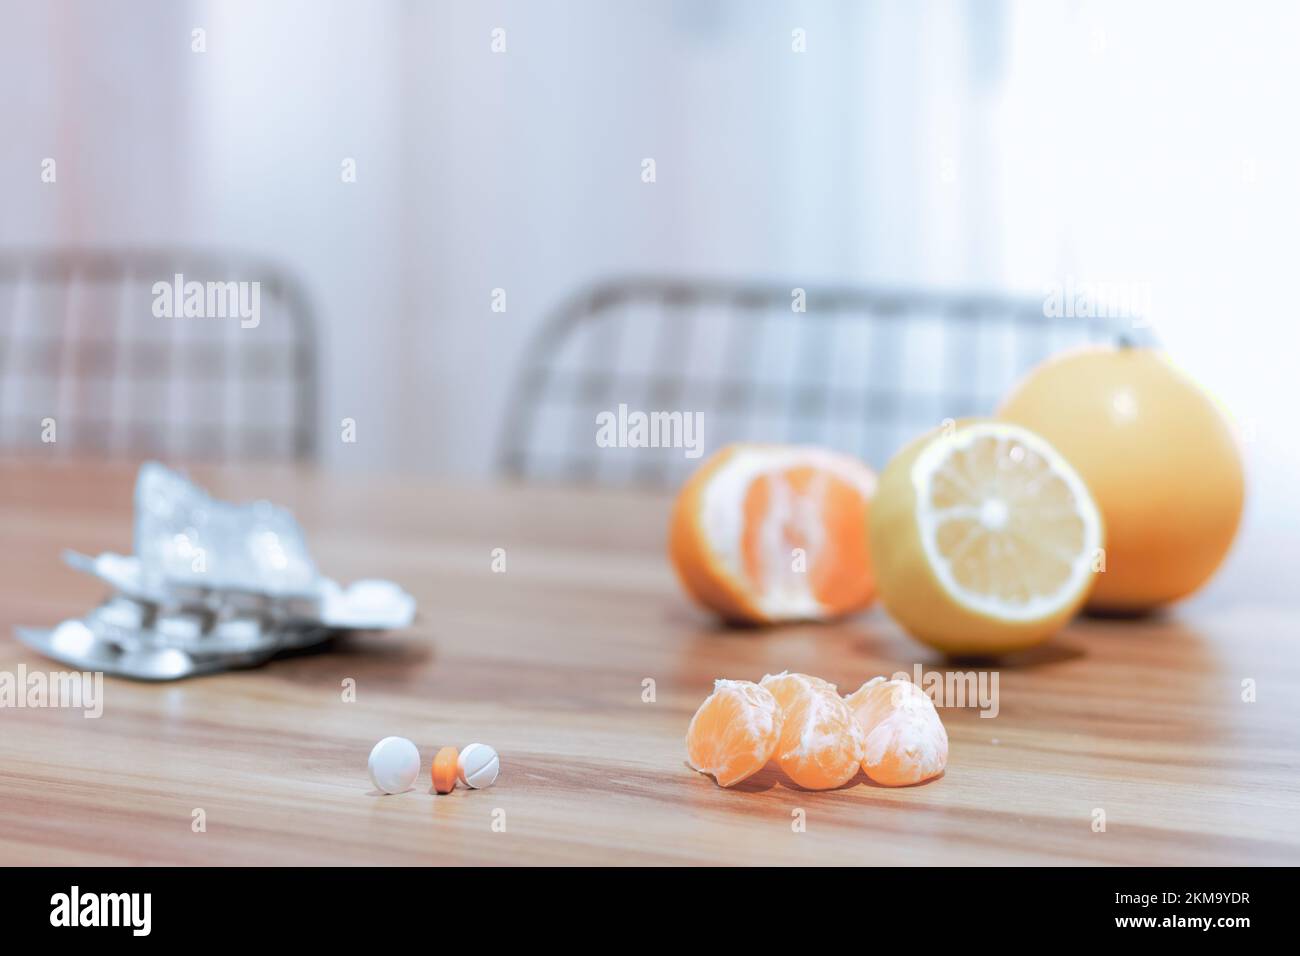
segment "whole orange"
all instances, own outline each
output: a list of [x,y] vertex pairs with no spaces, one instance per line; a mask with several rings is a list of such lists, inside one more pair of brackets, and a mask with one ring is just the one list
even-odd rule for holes
[[1045,437],[1080,472],[1100,509],[1107,532],[1104,573],[1098,574],[1087,606],[1095,611],[1126,613],[1146,611],[1187,596],[1207,581],[1227,554],[1239,525],[1244,501],[1243,465],[1236,437],[1225,415],[1200,387],[1159,352],[1148,347],[1087,347],[1045,361],[1014,389],[1001,408],[1000,417],[1025,426]]

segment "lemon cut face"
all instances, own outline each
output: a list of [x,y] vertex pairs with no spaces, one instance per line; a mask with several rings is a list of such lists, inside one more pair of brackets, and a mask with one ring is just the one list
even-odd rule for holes
[[971,611],[1007,621],[1033,621],[1047,617],[1074,603],[1090,584],[1101,546],[1102,524],[1097,507],[1079,474],[1049,443],[1022,427],[1000,422],[974,423],[930,443],[916,458],[910,473],[916,497],[917,528],[925,557],[939,583],[956,603]]

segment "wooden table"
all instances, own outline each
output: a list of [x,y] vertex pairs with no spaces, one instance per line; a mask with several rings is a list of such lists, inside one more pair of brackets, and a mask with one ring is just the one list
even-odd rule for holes
[[[1166,618],[1142,622],[1079,621],[1047,645],[998,666],[1000,713],[990,720],[973,708],[942,710],[952,743],[947,775],[921,787],[888,790],[860,778],[837,792],[803,793],[769,770],[740,790],[724,791],[685,765],[683,731],[716,676],[754,679],[783,668],[818,674],[850,690],[870,676],[945,662],[908,638],[878,609],[842,624],[739,633],[721,629],[685,601],[663,556],[668,500],[636,493],[507,487],[447,487],[430,481],[325,476],[308,470],[196,470],[196,476],[225,499],[269,497],[297,511],[322,570],[338,579],[390,576],[418,597],[420,619],[407,633],[358,636],[329,652],[273,661],[258,669],[157,686],[107,678],[102,719],[60,709],[0,709],[0,863],[73,864],[995,863],[1300,864],[1300,660],[1296,593],[1277,598],[1261,583],[1269,546],[1246,539],[1210,592]],[[13,639],[15,624],[49,625],[85,612],[102,597],[102,586],[60,564],[61,549],[130,551],[133,466],[25,461],[0,464],[0,670],[59,669]],[[409,736],[429,759],[438,745],[488,741],[503,755],[496,787],[432,797],[425,776],[415,792],[376,796],[365,772],[370,746],[385,735]],[[1257,702],[1242,702],[1242,679],[1256,680]],[[494,548],[505,548],[506,572],[492,571]],[[358,683],[355,703],[342,699],[347,677]],[[207,832],[192,831],[193,811],[202,808]],[[642,699],[645,680],[654,680],[654,702]],[[1093,830],[1098,808],[1105,811],[1105,832]]]

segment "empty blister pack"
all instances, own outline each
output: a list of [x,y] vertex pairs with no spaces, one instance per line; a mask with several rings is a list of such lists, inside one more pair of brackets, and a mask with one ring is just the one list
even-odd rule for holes
[[363,580],[346,587],[319,574],[306,548],[304,535],[290,512],[265,502],[239,506],[217,501],[179,475],[154,462],[142,466],[136,485],[135,554],[87,556],[69,550],[63,557],[71,567],[98,577],[112,588],[112,595],[82,618],[66,621],[54,628],[18,628],[18,635],[27,645],[67,665],[142,680],[168,680],[261,664],[280,652],[312,647],[349,630],[384,630],[406,627],[414,620],[415,600],[392,581]]

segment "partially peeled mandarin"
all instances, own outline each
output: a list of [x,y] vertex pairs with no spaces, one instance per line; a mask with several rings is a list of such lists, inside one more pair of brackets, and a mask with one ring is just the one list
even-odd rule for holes
[[730,621],[754,623],[830,619],[862,610],[872,602],[876,589],[866,527],[877,478],[866,465],[852,457],[821,448],[789,445],[735,444],[721,449],[696,471],[680,490],[672,515],[669,537],[670,558],[684,587],[696,601]]

